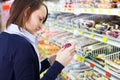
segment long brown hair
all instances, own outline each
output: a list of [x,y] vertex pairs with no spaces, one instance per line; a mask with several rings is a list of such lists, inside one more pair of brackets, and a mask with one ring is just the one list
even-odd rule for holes
[[[45,20],[42,22],[45,22],[47,18],[48,14],[48,10],[47,7],[43,2],[43,0],[14,0],[14,1],[11,6],[10,12],[10,16],[7,22],[6,27],[8,27],[11,23],[16,24],[20,27],[23,27],[26,22],[29,18],[32,13],[33,12],[38,9],[43,5],[46,7],[47,14]],[[28,9],[27,14],[25,18],[24,13],[27,8],[29,8],[29,11]]]

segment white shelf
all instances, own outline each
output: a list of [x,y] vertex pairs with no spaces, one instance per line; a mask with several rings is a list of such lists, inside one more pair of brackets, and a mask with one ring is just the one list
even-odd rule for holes
[[52,7],[48,8],[49,12],[65,12],[77,14],[86,13],[94,14],[98,14],[111,15],[115,15],[120,16],[120,9],[115,8],[111,9],[107,9],[97,8],[80,8],[76,9],[72,8],[61,8],[57,7],[51,8]]
[[[107,72],[111,74],[110,75],[109,79],[112,80],[120,80],[120,75],[108,69],[103,67],[95,62],[89,59],[86,59],[85,64],[89,66],[90,66],[91,63],[95,65],[94,66],[92,69],[100,73],[105,76],[106,76],[106,74]],[[63,71],[62,74],[62,75],[65,79],[69,79],[68,78],[72,80],[76,80],[74,76],[72,74],[68,73],[67,73]]]
[[[89,59],[82,58],[82,57],[76,54],[75,56],[77,60],[81,62],[86,64],[87,66],[92,67],[89,65],[93,64],[94,66],[92,69],[100,73],[105,76],[106,76],[106,72],[109,72],[110,74],[110,75],[109,79],[112,80],[120,80],[120,75],[108,69],[103,67],[95,62]],[[66,80],[66,78],[70,78],[71,80],[75,80],[74,76],[69,73],[64,72],[64,69],[63,72],[63,76]],[[59,45],[59,44],[53,42],[54,44]]]
[[108,44],[113,45],[117,47],[120,47],[120,40],[116,39],[118,38],[113,38],[109,36],[101,35],[103,34],[98,34],[96,33],[83,30],[78,31],[82,34],[79,35],[82,35],[86,37],[92,38],[98,41],[100,41]]
[[66,5],[63,3],[57,3],[55,4],[51,2],[48,2],[46,3],[48,7],[48,11],[51,12],[65,12],[78,14],[85,13],[98,14],[112,15],[116,15],[120,16],[120,9],[118,8],[74,8],[74,6],[69,8],[70,7],[63,7]]
[[[120,48],[120,41],[119,39],[104,35],[100,34],[99,34],[85,30],[81,30],[83,29],[79,30],[74,28],[70,28],[70,26],[67,26],[63,24],[64,25],[59,25],[55,22],[56,23],[51,23],[53,28],[55,28],[66,31],[73,33],[76,35],[80,35],[90,38],[95,39],[95,40],[103,42],[108,44],[113,45]],[[120,9],[114,8],[115,9],[110,9],[94,8],[75,8],[77,9],[71,8],[65,8],[61,5],[55,5],[55,6],[53,5],[49,7],[49,6],[48,4],[48,9],[49,13],[54,13],[58,12],[57,13],[61,12],[70,13],[78,14],[85,13],[96,14],[111,15],[115,15],[120,16]],[[93,69],[106,76],[106,72],[109,72],[111,76],[110,77],[109,76],[110,80],[120,80],[120,75],[112,71],[102,67],[102,66],[91,60],[82,58],[78,58],[82,60],[83,60],[84,63],[89,66],[90,66],[91,63],[95,65],[94,66]],[[71,80],[75,80],[74,76],[70,75],[72,74],[66,73],[65,73]],[[54,43],[57,45],[60,45],[56,43]],[[85,60],[85,63],[84,61]]]
[[64,69],[61,74],[62,77],[66,80],[76,80],[74,76],[72,74],[64,72]]
[[[75,55],[77,60],[84,63],[88,66],[92,68],[94,70],[100,73],[105,76],[106,76],[106,72],[109,72],[111,76],[109,78],[112,80],[120,80],[120,74],[118,74],[108,69],[103,67],[97,63],[89,59],[85,59],[80,56],[79,55]],[[82,60],[84,59],[84,61]],[[92,67],[91,65],[92,63]]]
[[[76,35],[80,35],[90,38],[95,39],[95,40],[103,42],[108,44],[113,45],[120,48],[120,40],[119,39],[108,36],[100,34],[94,33],[96,32],[92,32],[85,30],[81,30],[83,29],[79,30],[74,28],[68,28],[64,25],[61,25],[57,26],[52,26],[55,28],[67,31],[75,34]],[[53,22],[53,24],[54,24],[54,23]],[[68,27],[69,27],[69,26],[68,25]]]
[[105,68],[93,61],[89,59],[86,59],[85,64],[89,66],[90,66],[90,63],[94,64],[95,66],[92,68],[97,71],[105,76],[106,76],[106,72],[109,72],[111,76],[110,75],[110,80],[120,80],[120,75],[110,70]]

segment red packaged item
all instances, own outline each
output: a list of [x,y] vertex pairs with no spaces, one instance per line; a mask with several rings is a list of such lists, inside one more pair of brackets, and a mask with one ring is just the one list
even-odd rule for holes
[[66,43],[66,44],[61,47],[63,48],[67,48],[71,46],[71,43]]

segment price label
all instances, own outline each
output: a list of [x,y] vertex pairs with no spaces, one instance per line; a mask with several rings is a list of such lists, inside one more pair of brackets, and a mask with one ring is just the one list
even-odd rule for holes
[[64,27],[64,31],[65,30],[68,28]]
[[88,9],[84,8],[84,12],[87,12],[87,10]]
[[107,10],[107,14],[110,15],[111,14],[111,10]]
[[106,43],[108,40],[108,38],[104,37],[102,38],[102,42]]
[[62,72],[61,74],[66,80],[68,77],[66,74]]
[[80,31],[80,35],[83,35],[85,33],[82,31]]
[[103,12],[102,9],[97,10],[99,11],[99,15],[100,14]]
[[118,16],[120,16],[120,11],[118,11]]
[[91,8],[91,12],[94,13],[95,12],[94,9],[95,8]]
[[96,24],[95,26],[96,30],[99,26],[99,24]]
[[85,62],[85,59],[83,57],[79,56],[77,56],[77,60],[83,63]]
[[74,31],[76,30],[72,29],[72,33],[74,33]]
[[90,38],[94,38],[94,34],[90,34]]

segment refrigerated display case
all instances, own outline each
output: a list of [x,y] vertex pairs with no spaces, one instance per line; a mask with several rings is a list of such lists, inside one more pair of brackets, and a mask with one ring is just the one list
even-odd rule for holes
[[[70,68],[71,66],[65,68],[61,74],[64,78],[60,79],[60,80],[93,80],[118,80],[120,79],[119,65],[120,55],[119,57],[120,46],[120,42],[119,38],[120,34],[120,12],[119,7],[120,1],[118,0],[116,2],[107,0],[61,0],[55,4],[49,1],[47,2],[46,3],[48,7],[49,13],[48,19],[45,25],[44,26],[52,30],[56,30],[65,31],[60,34],[55,35],[49,39],[50,43],[61,47],[62,45],[71,41],[73,41],[77,43],[76,49],[76,53],[74,57],[75,59],[81,63],[83,63],[89,67],[93,72],[98,72],[94,74],[99,74],[103,76],[101,77],[96,79],[92,77],[88,76],[89,78],[87,79],[86,79],[86,75],[83,74],[80,74],[80,69],[75,70],[77,69]],[[91,42],[89,44],[88,42],[91,38]],[[81,68],[81,66],[77,66],[77,68]],[[76,72],[71,74],[72,70],[74,72]],[[87,69],[86,71],[85,69],[85,74],[86,74]],[[82,78],[85,76],[85,79]],[[88,73],[89,75],[89,71],[88,69]],[[78,74],[77,72],[78,70]]]

